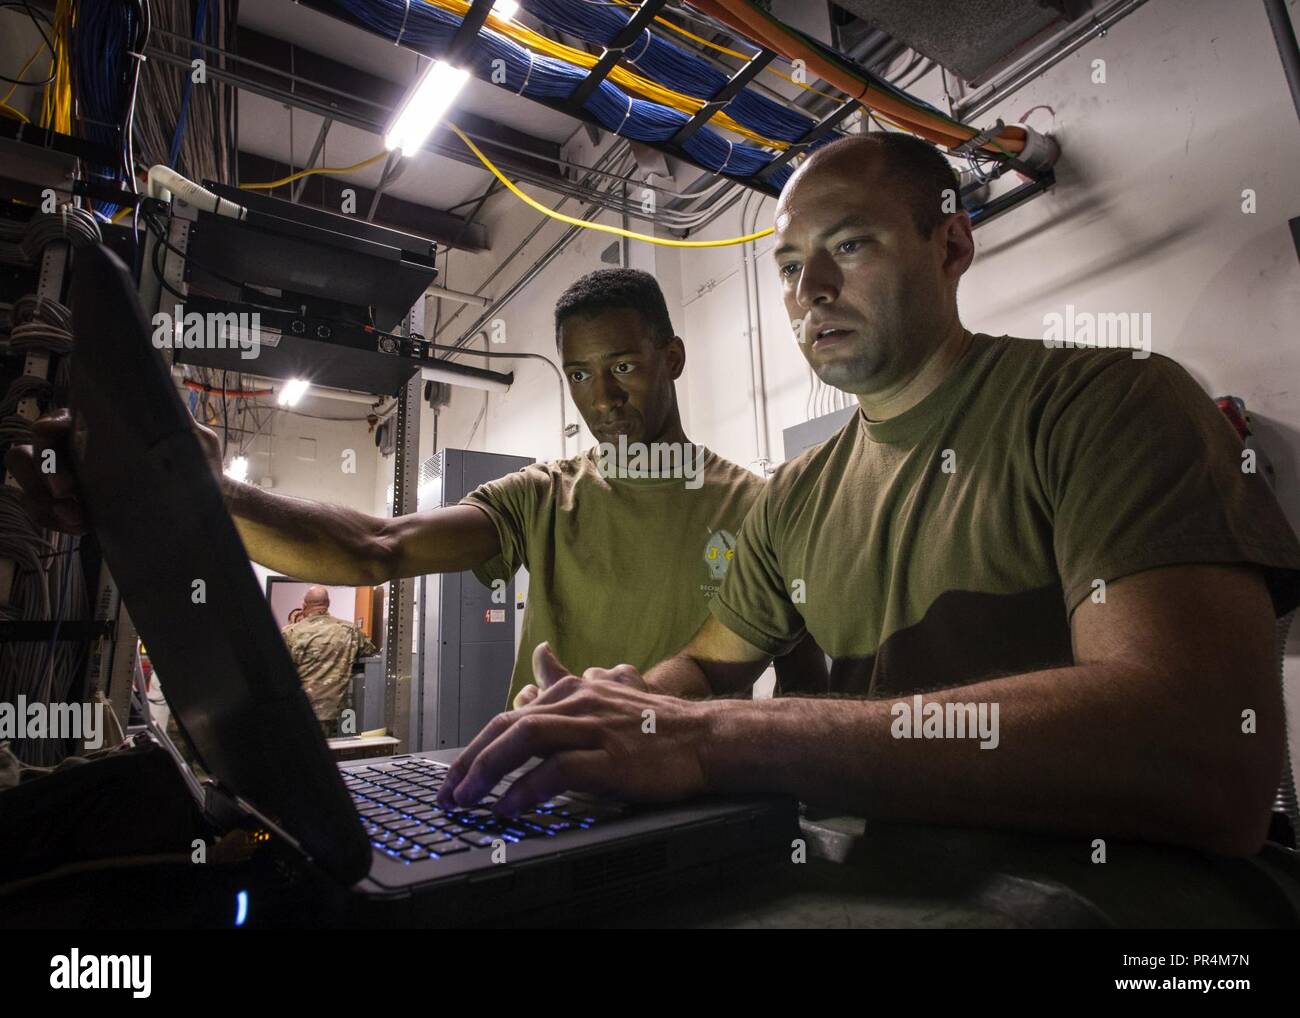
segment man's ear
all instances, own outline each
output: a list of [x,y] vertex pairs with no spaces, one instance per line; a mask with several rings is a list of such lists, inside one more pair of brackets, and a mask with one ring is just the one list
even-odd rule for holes
[[684,370],[685,364],[685,349],[683,340],[675,335],[669,342],[665,349],[665,354],[668,361],[671,376],[673,380],[679,379]]
[[964,209],[949,216],[939,229],[942,233],[945,244],[944,273],[955,285],[972,263],[974,252],[973,232],[969,214]]

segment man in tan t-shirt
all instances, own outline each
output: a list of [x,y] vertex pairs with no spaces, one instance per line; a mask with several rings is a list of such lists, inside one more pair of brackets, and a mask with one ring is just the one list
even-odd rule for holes
[[[1233,431],[1189,374],[1141,342],[1128,349],[1066,349],[1050,332],[1037,342],[972,334],[957,315],[957,285],[974,254],[970,218],[950,205],[959,184],[950,164],[932,145],[902,134],[876,133],[833,142],[809,156],[787,183],[776,210],[774,255],[787,310],[806,360],[823,381],[856,394],[861,410],[840,434],[779,469],[742,527],[732,568],[704,626],[681,652],[651,670],[569,676],[553,661],[553,683],[533,704],[489,723],[455,763],[441,794],[463,806],[477,802],[506,774],[534,756],[544,759],[493,806],[508,815],[565,788],[657,802],[711,793],[776,792],[882,821],[1030,830],[1068,837],[1073,858],[1086,862],[1111,838],[1170,842],[1226,855],[1250,855],[1262,845],[1281,768],[1285,721],[1274,647],[1274,620],[1300,603],[1300,542]],[[745,686],[767,659],[808,632],[835,658],[832,673],[803,687],[823,695],[719,705],[714,698]],[[653,739],[640,731],[646,710],[657,716]]]

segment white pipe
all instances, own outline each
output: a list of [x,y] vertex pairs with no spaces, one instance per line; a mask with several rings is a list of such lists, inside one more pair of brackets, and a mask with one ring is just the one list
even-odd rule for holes
[[316,398],[363,404],[374,408],[377,402],[381,402],[388,397],[380,397],[351,392],[334,388],[312,385],[304,395],[304,398]]
[[[317,398],[356,403],[374,407],[392,397],[368,394],[360,392],[312,384],[305,394],[305,398]],[[286,380],[247,374],[240,374],[245,388],[254,389],[268,388],[273,390],[272,396],[277,397]],[[185,365],[177,364],[172,367],[173,378],[179,383],[185,380]]]
[[201,209],[239,220],[246,219],[248,210],[243,206],[218,196],[163,164],[156,164],[149,169],[147,176],[147,192],[150,197],[163,199],[173,195]]
[[430,286],[425,291],[426,295],[455,301],[466,304],[472,304],[480,306],[488,306],[492,301],[492,297],[460,291],[439,286]]
[[439,381],[458,386],[495,392],[505,392],[509,390],[509,384],[495,379],[481,378],[470,375],[464,375],[450,370],[421,365],[420,373],[423,380]]

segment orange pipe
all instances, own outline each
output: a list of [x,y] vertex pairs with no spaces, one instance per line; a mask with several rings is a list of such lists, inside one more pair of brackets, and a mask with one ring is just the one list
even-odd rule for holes
[[810,71],[862,104],[878,109],[936,143],[952,148],[966,139],[942,120],[921,114],[887,94],[880,92],[822,59],[820,55],[789,33],[783,31],[752,11],[745,0],[701,0],[705,6],[715,8],[715,15],[722,14],[721,19],[734,29],[757,39],[762,45],[775,50],[790,59],[802,59]]
[[226,390],[219,387],[207,385],[188,379],[183,383],[186,388],[208,394],[224,395],[228,398],[235,398],[239,397],[248,398],[274,395],[274,389],[251,390]]

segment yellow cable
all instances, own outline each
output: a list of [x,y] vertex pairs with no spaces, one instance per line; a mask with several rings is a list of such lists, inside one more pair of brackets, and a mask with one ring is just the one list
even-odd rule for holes
[[[21,79],[31,65],[44,47],[43,42],[27,59],[15,76],[16,79]],[[15,81],[10,87],[4,96],[0,97],[0,104],[6,104],[22,81]],[[51,69],[53,64],[53,58],[51,58]]]
[[516,187],[466,135],[453,123],[446,121],[447,125],[494,176],[512,193],[530,207],[552,219],[589,230],[612,234],[661,246],[684,248],[706,248],[732,246],[765,237],[773,233],[773,229],[769,228],[747,235],[712,241],[691,241],[662,238],[575,218],[549,209]]
[[57,0],[53,22],[53,60],[55,76],[53,82],[46,85],[43,91],[39,126],[69,135],[72,129],[71,71],[69,55],[70,28],[74,17],[71,0]]
[[0,100],[0,112],[8,114],[26,124],[31,124],[30,119],[20,111],[4,102]]
[[366,167],[388,156],[388,151],[383,151],[362,161],[345,167],[317,167],[302,170],[274,181],[258,183],[242,183],[238,185],[241,189],[254,190],[268,190],[284,185],[313,174],[339,174],[355,171]]

